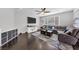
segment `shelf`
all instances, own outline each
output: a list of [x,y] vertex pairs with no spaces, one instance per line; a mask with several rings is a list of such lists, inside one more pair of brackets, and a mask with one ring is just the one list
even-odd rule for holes
[[1,33],[0,46],[1,47],[9,42],[18,36],[17,31],[17,29],[15,29],[5,32]]
[[6,44],[18,36],[18,35],[14,37],[9,40],[0,46],[2,46]]

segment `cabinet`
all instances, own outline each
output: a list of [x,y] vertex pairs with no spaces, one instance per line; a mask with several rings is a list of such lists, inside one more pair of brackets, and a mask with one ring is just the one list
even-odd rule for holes
[[27,33],[29,33],[37,31],[37,26],[35,25],[28,25],[27,28]]
[[1,29],[0,31],[1,35],[0,33],[0,48],[12,40],[18,36],[18,32],[17,29],[12,29],[14,30],[11,30],[1,33]]

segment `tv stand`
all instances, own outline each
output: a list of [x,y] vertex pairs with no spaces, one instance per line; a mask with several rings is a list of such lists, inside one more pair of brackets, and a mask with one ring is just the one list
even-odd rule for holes
[[37,27],[34,23],[34,25],[30,24],[28,25],[27,26],[27,33],[29,33],[37,31]]

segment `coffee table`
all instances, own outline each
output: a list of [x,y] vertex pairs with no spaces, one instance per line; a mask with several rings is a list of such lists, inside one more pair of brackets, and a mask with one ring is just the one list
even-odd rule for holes
[[53,31],[51,30],[42,30],[40,31],[42,35],[43,34],[47,36],[50,36],[51,37],[53,33]]

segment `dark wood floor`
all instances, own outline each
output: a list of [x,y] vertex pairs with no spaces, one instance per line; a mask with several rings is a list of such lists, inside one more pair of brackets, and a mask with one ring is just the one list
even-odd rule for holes
[[2,50],[27,50],[28,46],[27,48],[28,36],[25,32],[25,34],[20,35],[16,38],[11,41],[2,47]]
[[[38,40],[31,36],[29,38],[29,34],[25,33],[23,34],[18,36],[18,38],[13,41],[16,43],[12,44],[10,42],[8,46],[7,44],[8,47],[4,46],[2,50],[58,50],[52,47],[46,42],[39,39],[40,40]],[[78,51],[79,49],[79,48],[77,49]],[[4,49],[4,47],[5,47],[5,48]]]
[[28,36],[25,32],[25,34],[19,35],[17,39],[17,41],[12,47],[11,46],[9,50],[25,50],[29,47],[27,47],[28,40]]
[[[18,37],[16,41],[17,41],[15,44],[12,45],[10,44],[10,45],[8,45],[8,47],[7,47],[5,49],[3,48],[3,50],[43,50],[44,49],[44,50],[47,50],[47,49],[52,49],[49,47],[48,43],[41,40],[34,39],[32,36],[30,38],[29,35],[27,33],[18,36]],[[10,45],[11,45],[11,46]],[[10,46],[10,47],[9,47]]]

